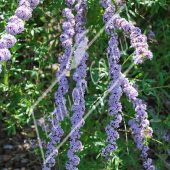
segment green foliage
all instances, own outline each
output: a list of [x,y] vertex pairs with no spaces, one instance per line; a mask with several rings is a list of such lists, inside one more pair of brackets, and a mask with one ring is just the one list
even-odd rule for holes
[[[17,35],[18,42],[11,50],[12,56],[11,60],[3,63],[3,71],[0,75],[0,117],[5,123],[5,127],[8,133],[15,133],[18,128],[22,128],[26,125],[30,126],[33,122],[30,109],[38,99],[52,83],[56,78],[55,74],[59,67],[57,59],[62,52],[61,44],[59,40],[59,36],[62,30],[61,26],[63,19],[61,12],[64,7],[64,0],[46,0],[33,11],[33,18],[26,22],[24,34]],[[170,40],[169,9],[170,1],[162,0],[126,0],[127,7],[121,12],[121,16],[133,22],[136,26],[140,27],[145,34],[151,28],[157,37],[149,39],[150,48],[154,55],[153,61],[148,61],[138,66],[134,66],[126,76],[134,83],[139,86],[140,97],[144,99],[148,104],[148,109],[149,117],[154,133],[153,140],[149,141],[151,144],[150,156],[154,159],[154,162],[159,169],[164,169],[168,168],[165,162],[170,161],[168,157],[167,150],[170,146],[170,144],[162,139],[162,137],[166,131],[170,130],[170,118],[169,114],[170,108],[170,55],[169,44]],[[89,47],[88,52],[90,56],[88,63],[87,77],[88,85],[85,98],[86,102],[86,114],[93,110],[90,115],[86,120],[86,124],[82,129],[82,135],[81,139],[84,146],[83,150],[79,155],[81,159],[81,163],[78,167],[82,170],[104,170],[103,162],[100,154],[105,145],[106,134],[103,128],[109,123],[109,117],[107,113],[108,105],[108,97],[102,98],[103,94],[106,92],[109,81],[108,74],[108,57],[106,52],[108,40],[107,36],[104,32],[100,31],[104,25],[102,21],[103,10],[98,1],[88,0],[88,19],[87,24],[89,41],[91,41],[96,34],[99,33],[97,40]],[[141,160],[135,144],[131,137],[131,132],[127,124],[129,119],[135,115],[131,105],[124,95],[122,101],[124,108],[124,120],[120,129],[120,138],[118,141],[119,150],[113,154],[113,158],[111,162],[107,167],[113,170],[135,170],[141,168]],[[36,118],[40,118],[50,114],[55,107],[54,102],[54,92],[58,89],[56,84],[51,91],[39,102],[34,111]],[[14,0],[0,0],[0,11],[5,20],[0,19],[0,34],[4,33],[5,26],[9,17],[14,14],[18,1]],[[119,47],[123,50],[122,56],[123,70],[124,72],[132,63],[131,55],[134,49],[129,48],[129,41],[126,42],[122,35],[121,41],[123,45]],[[69,146],[68,140],[60,149],[60,165],[56,164],[56,167],[60,166],[63,170],[65,165],[67,150]],[[61,124],[65,132],[70,132],[70,122],[69,118],[72,114],[71,111],[69,117]],[[69,78],[70,91],[67,97],[72,102],[71,92],[76,84]],[[46,139],[45,135],[41,132],[41,138]],[[70,71],[71,78],[75,70]],[[68,101],[68,108],[70,112],[70,104]],[[158,130],[162,133],[161,135],[156,131]],[[98,101],[99,105],[95,106]]]

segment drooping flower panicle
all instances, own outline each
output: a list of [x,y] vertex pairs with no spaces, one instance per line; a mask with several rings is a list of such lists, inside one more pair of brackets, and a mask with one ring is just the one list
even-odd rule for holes
[[107,22],[111,19],[115,12],[115,8],[113,4],[112,5],[110,1],[101,0],[100,2],[103,6],[105,9],[103,20],[106,25],[106,26],[105,30],[108,35],[110,38],[109,42],[109,46],[107,49],[107,51],[109,55],[109,74],[111,81],[108,87],[108,92],[111,94],[109,98],[109,107],[110,105],[109,112],[109,116],[113,118],[112,119],[109,125],[106,126],[105,130],[108,135],[106,142],[108,143],[106,147],[103,151],[102,154],[105,158],[107,161],[111,159],[111,153],[117,149],[117,145],[115,141],[119,138],[119,134],[117,131],[117,127],[118,129],[122,120],[121,109],[122,111],[122,106],[120,100],[120,98],[122,94],[122,90],[120,86],[120,81],[121,69],[121,65],[118,64],[120,57],[120,51],[118,47],[118,36],[115,32],[115,29],[111,22]]
[[85,80],[86,74],[86,61],[88,57],[88,55],[86,51],[87,45],[88,40],[84,34],[85,30],[86,32],[85,25],[87,7],[87,3],[86,0],[81,0],[76,4],[75,9],[77,13],[75,18],[76,24],[75,31],[76,29],[76,35],[74,39],[76,44],[74,54],[75,63],[76,71],[73,76],[73,78],[76,82],[76,87],[73,91],[72,95],[74,100],[74,102],[72,106],[73,115],[71,118],[72,127],[71,130],[72,132],[70,138],[70,147],[67,153],[67,155],[69,159],[70,160],[66,162],[66,169],[71,170],[76,170],[79,168],[75,167],[80,163],[80,159],[76,154],[75,156],[75,152],[80,151],[82,148],[82,144],[80,140],[80,128],[84,125],[84,121],[83,116],[85,112],[85,102],[84,97],[85,89],[87,84]]
[[60,69],[57,73],[56,76],[59,85],[58,90],[55,94],[55,103],[57,107],[55,109],[52,114],[52,118],[49,119],[52,125],[52,127],[50,135],[50,140],[47,145],[46,150],[47,148],[46,155],[45,153],[46,160],[43,165],[43,170],[48,170],[55,165],[55,158],[58,154],[58,150],[56,148],[56,143],[57,145],[60,141],[64,133],[63,129],[61,127],[59,122],[63,120],[66,115],[67,115],[66,100],[64,96],[68,91],[69,86],[68,85],[68,81],[66,76],[66,72],[70,70],[71,68],[70,58],[72,54],[72,39],[75,33],[74,29],[75,23],[75,21],[73,13],[73,8],[74,2],[71,0],[66,0],[65,3],[71,8],[64,8],[62,12],[63,16],[67,18],[67,21],[64,21],[62,27],[64,31],[60,36],[60,41],[62,42],[62,46],[65,50],[63,54],[59,57]]
[[[149,126],[149,122],[147,119],[146,105],[142,103],[142,100],[137,98],[138,94],[137,90],[133,87],[121,72],[121,65],[116,64],[118,63],[120,56],[120,52],[118,46],[118,40],[117,42],[118,37],[114,29],[123,30],[125,36],[129,37],[131,41],[131,45],[136,48],[135,54],[137,54],[133,57],[135,65],[141,63],[147,58],[152,59],[152,53],[148,49],[147,40],[146,36],[142,35],[140,29],[134,26],[123,18],[116,14],[114,14],[115,10],[115,6],[111,2],[110,0],[101,0],[100,3],[106,9],[104,13],[103,21],[106,25],[105,30],[108,35],[112,37],[109,42],[109,47],[106,49],[109,54],[109,76],[114,80],[108,85],[108,90],[111,94],[109,101],[110,108],[109,109],[109,115],[115,119],[111,121],[110,125],[106,126],[105,130],[108,135],[106,142],[110,142],[103,151],[102,155],[106,157],[106,160],[110,160],[111,156],[109,155],[118,148],[115,142],[119,137],[118,133],[115,129],[119,127],[119,123],[121,122],[122,118],[120,113],[122,108],[120,101],[119,101],[122,94],[121,85],[123,89],[123,92],[127,95],[129,99],[133,104],[134,109],[136,112],[135,116],[137,120],[130,120],[129,123],[134,133],[133,138],[137,145],[138,149],[142,151],[141,156],[146,159],[147,157],[147,152],[149,148],[146,144],[146,139],[151,137],[153,131]],[[155,169],[154,165],[149,162],[144,162],[144,167],[149,170],[150,169]],[[151,161],[151,159],[148,160]]]
[[[141,157],[147,159],[148,153],[147,155],[147,150],[148,152],[149,148],[147,144],[147,139],[151,138],[152,136],[153,131],[151,127],[149,127],[150,123],[147,119],[148,117],[148,115],[146,111],[146,105],[142,100],[138,98],[138,92],[129,81],[122,73],[122,78],[121,83],[123,90],[126,95],[132,103],[133,105],[133,107],[136,113],[135,116],[136,119],[131,119],[128,124],[129,124],[132,130],[133,134],[133,136],[132,134],[134,140],[137,145],[137,148],[142,151]],[[155,166],[148,163],[144,162],[144,167],[148,170],[152,169],[153,170],[155,169]],[[149,162],[152,162],[152,159],[148,158]]]

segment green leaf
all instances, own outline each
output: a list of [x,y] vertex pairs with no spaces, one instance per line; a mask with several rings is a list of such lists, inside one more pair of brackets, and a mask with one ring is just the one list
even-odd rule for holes
[[33,84],[26,84],[25,89],[25,90],[35,87],[35,85]]
[[170,101],[170,96],[166,90],[164,89],[160,89],[169,99]]
[[155,119],[151,119],[150,122],[159,123],[157,122],[162,122],[162,120],[160,119],[153,118]]

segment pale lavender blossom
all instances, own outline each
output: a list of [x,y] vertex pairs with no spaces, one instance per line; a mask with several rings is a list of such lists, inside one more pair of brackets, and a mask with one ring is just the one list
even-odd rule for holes
[[[135,55],[133,57],[134,63],[137,65],[141,63],[143,63],[144,60],[149,59],[151,60],[153,58],[153,54],[149,51],[147,41],[147,37],[144,35],[142,35],[140,28],[133,26],[134,25],[126,20],[127,19],[122,18],[117,14],[112,17],[113,26],[111,27],[114,27],[119,30],[123,30],[124,35],[129,38],[130,38],[131,42],[131,46],[135,48]],[[106,28],[107,30],[107,27]]]
[[40,1],[38,0],[26,0],[30,3],[30,7],[33,9],[36,8],[39,4]]
[[100,0],[99,4],[100,3],[104,8],[106,8],[111,4],[111,0]]
[[[137,89],[134,88],[127,78],[126,79],[124,75],[122,75],[121,85],[122,85],[123,90],[133,105],[133,107],[136,113],[135,116],[136,120],[133,120],[133,119],[129,121],[129,124],[134,134],[132,136],[134,140],[137,145],[137,148],[142,151],[141,157],[145,158],[146,159],[148,155],[147,152],[149,149],[148,145],[147,147],[147,143],[146,139],[149,138],[153,137],[152,136],[153,131],[151,127],[149,127],[149,121],[147,120],[148,116],[147,112],[146,111],[146,105],[142,100],[138,98],[138,94]],[[147,169],[151,168],[155,168],[155,166],[154,165],[150,165],[152,161],[149,157],[147,162],[145,161],[143,165]],[[132,97],[133,96],[135,97]]]
[[72,7],[74,4],[76,0],[65,0],[66,5],[70,7]]
[[28,7],[23,6],[19,6],[21,7],[18,7],[15,13],[15,15],[19,18],[23,20],[27,20],[26,21],[30,19],[32,16],[32,9]]
[[10,60],[11,56],[11,54],[9,50],[5,48],[4,49],[0,49],[0,61],[6,61]]
[[2,49],[6,48],[6,40],[2,39],[0,39],[0,49]]
[[156,36],[155,35],[153,31],[152,30],[148,30],[147,33],[148,38],[152,38]]
[[8,23],[5,29],[7,33],[11,34],[12,35],[16,35],[18,32],[18,25],[17,25],[14,23]]
[[[3,53],[0,52],[0,62],[5,61],[5,57],[4,57]],[[2,70],[2,66],[1,64],[1,68]]]
[[12,48],[15,44],[17,42],[16,38],[12,35],[8,34],[6,34],[2,36],[0,42],[0,49],[6,48],[9,49],[7,48]]
[[31,6],[29,0],[23,0],[19,1],[18,7],[22,6],[28,8],[32,7]]
[[8,34],[15,35],[20,33],[24,31],[24,22],[16,16],[14,15],[15,16],[10,17],[8,21],[7,25],[5,29]]
[[152,159],[148,158],[147,161],[144,162],[143,165],[146,169],[147,168],[152,164]]

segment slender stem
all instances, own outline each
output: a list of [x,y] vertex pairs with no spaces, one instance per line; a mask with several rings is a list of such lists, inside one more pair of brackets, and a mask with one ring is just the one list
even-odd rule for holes
[[158,87],[148,88],[147,89],[139,90],[139,92],[147,90],[156,89],[165,88],[169,88],[170,86],[162,86]]

